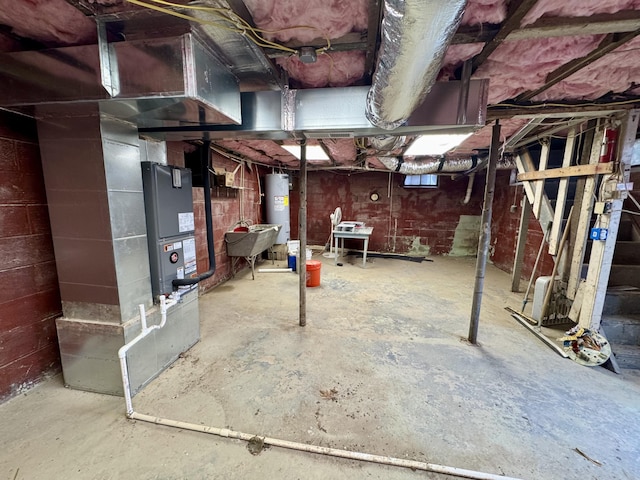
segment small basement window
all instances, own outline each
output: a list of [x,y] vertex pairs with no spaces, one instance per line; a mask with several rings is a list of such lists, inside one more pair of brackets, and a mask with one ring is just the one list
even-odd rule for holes
[[415,188],[437,188],[438,184],[438,176],[434,174],[423,174],[421,175],[406,175],[404,182],[404,187]]

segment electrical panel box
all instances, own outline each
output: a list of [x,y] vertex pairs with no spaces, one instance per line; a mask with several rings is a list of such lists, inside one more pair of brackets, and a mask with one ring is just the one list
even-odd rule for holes
[[[143,183],[153,296],[170,293],[176,289],[171,282],[175,279],[187,278],[197,274],[193,204],[191,171],[187,169],[148,162],[142,162]],[[194,285],[180,288],[189,291],[197,286]]]

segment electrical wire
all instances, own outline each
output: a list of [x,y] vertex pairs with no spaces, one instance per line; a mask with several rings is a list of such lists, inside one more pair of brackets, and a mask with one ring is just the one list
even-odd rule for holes
[[[331,47],[331,42],[327,35],[321,30],[314,26],[308,25],[297,25],[276,30],[267,30],[254,27],[230,9],[205,6],[189,5],[183,5],[170,2],[163,0],[147,0],[155,4],[148,3],[138,0],[127,0],[128,2],[144,8],[153,10],[187,20],[206,25],[213,26],[237,33],[241,34],[257,45],[262,47],[275,49],[295,54],[299,52],[297,50],[264,38],[261,34],[274,34],[296,29],[311,29],[320,32],[327,44],[326,46],[316,49],[316,53],[321,54],[326,53]],[[158,6],[163,5],[169,7],[209,13],[232,25],[231,27],[224,26],[219,23],[203,19],[188,15]]]

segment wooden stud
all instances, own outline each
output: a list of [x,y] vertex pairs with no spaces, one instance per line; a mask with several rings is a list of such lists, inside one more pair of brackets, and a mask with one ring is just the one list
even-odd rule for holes
[[[555,212],[549,242],[549,254],[554,255],[558,255],[558,240],[562,226],[568,188],[568,177],[563,177],[560,181],[556,199]],[[564,168],[570,168],[574,150],[576,131],[574,126],[569,132],[566,142],[562,166]]]

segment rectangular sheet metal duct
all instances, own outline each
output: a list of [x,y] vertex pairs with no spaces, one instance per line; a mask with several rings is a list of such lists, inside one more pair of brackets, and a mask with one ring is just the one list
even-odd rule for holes
[[102,102],[102,111],[124,119],[136,120],[139,125],[150,127],[199,123],[236,124],[240,122],[240,93],[237,79],[220,63],[204,45],[190,33],[174,38],[112,43],[119,83],[119,94],[111,99],[101,84],[99,45],[90,45],[0,54],[0,106],[17,106],[72,102]]
[[485,125],[488,85],[488,80],[471,80],[469,84],[469,91],[466,109],[466,121],[458,124],[458,107],[462,97],[460,93],[463,86],[462,82],[437,82],[425,100],[413,113],[405,124],[392,131],[376,128],[365,116],[368,86],[354,87],[309,89],[280,92],[270,91],[242,93],[242,125],[210,125],[142,129],[146,132],[156,132],[168,140],[199,139],[202,131],[209,131],[212,139],[239,138],[282,140],[293,137],[296,133],[302,133],[309,138],[336,138],[361,136],[417,134],[430,131],[451,132],[471,132]]

